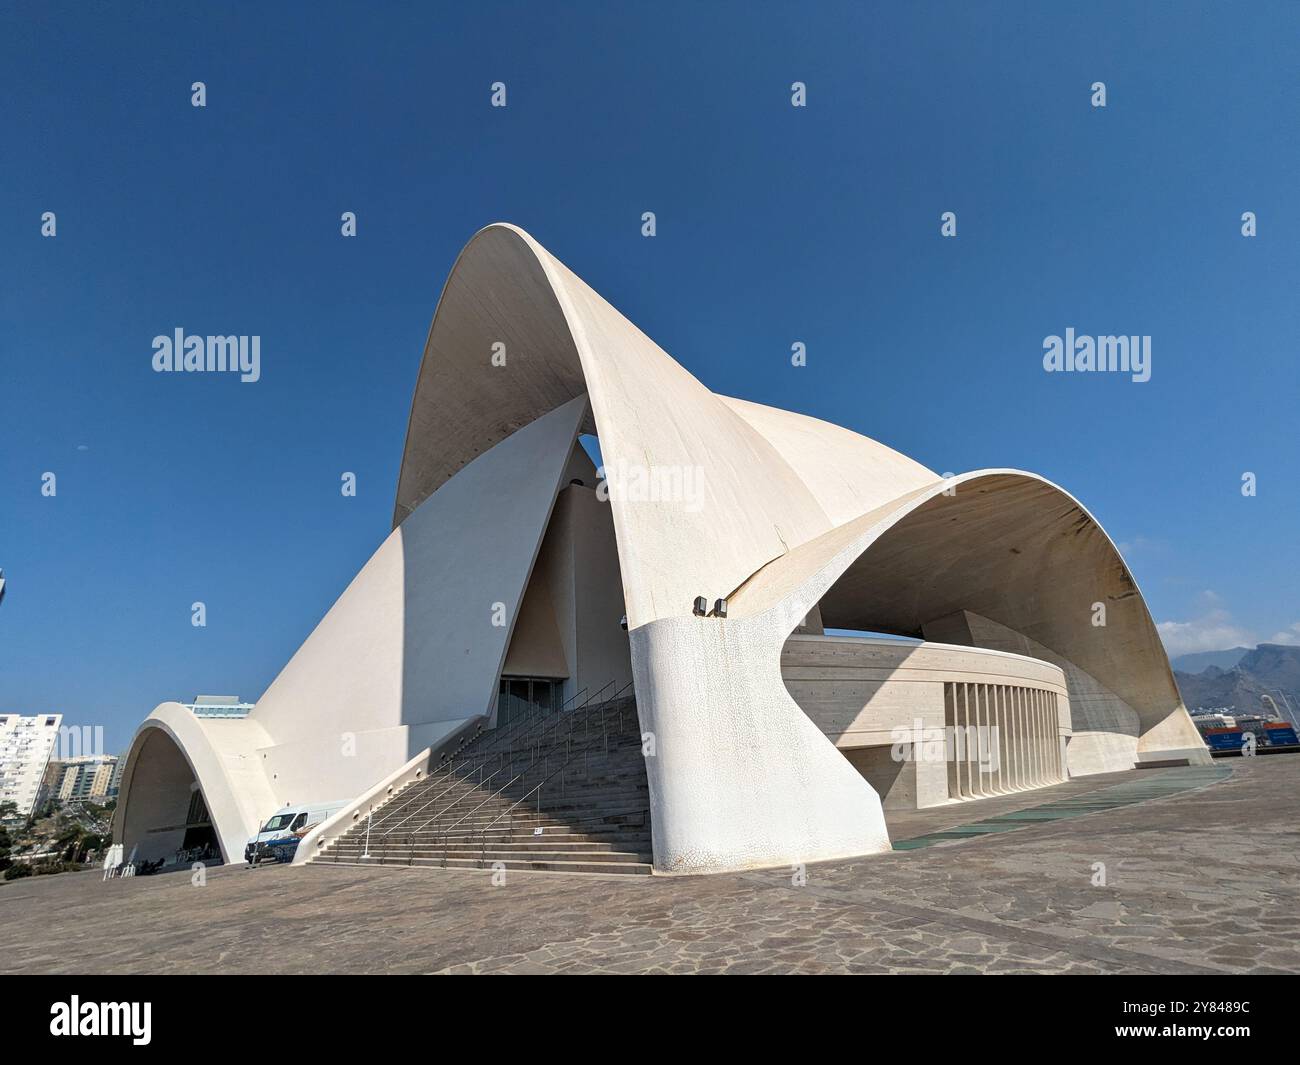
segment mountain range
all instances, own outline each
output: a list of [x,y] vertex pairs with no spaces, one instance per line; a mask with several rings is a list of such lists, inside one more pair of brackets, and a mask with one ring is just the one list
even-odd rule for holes
[[1212,665],[1226,671],[1232,669],[1253,648],[1240,646],[1229,650],[1216,650],[1184,654],[1170,659],[1171,666],[1176,671],[1189,674],[1199,673],[1207,667]]
[[1172,661],[1175,678],[1189,712],[1233,706],[1238,713],[1269,711],[1260,697],[1265,694],[1272,695],[1283,718],[1289,717],[1287,706],[1300,715],[1300,645],[1261,644],[1252,650],[1244,648],[1182,656]]

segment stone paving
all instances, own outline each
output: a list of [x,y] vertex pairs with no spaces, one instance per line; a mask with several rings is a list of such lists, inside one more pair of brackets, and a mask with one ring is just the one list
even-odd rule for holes
[[[0,972],[749,973],[1300,973],[1300,754],[1218,762],[1234,770],[1226,780],[1164,799],[987,836],[869,858],[811,865],[800,887],[789,869],[695,878],[507,874],[505,886],[492,886],[489,872],[325,866],[214,869],[200,887],[183,874],[102,882],[97,872],[33,878],[0,885]],[[1111,786],[1135,773],[1075,780],[1055,788],[895,817],[891,830],[900,839]],[[1102,862],[1106,884],[1094,884]]]

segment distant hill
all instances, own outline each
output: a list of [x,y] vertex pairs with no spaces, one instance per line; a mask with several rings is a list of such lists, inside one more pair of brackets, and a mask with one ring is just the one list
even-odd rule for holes
[[[1275,689],[1281,689],[1293,710],[1300,716],[1300,646],[1269,644],[1260,644],[1257,648],[1244,652],[1232,667],[1226,669],[1211,663],[1195,674],[1175,669],[1175,677],[1187,708],[1194,713],[1200,708],[1235,706],[1238,712],[1255,712],[1264,710],[1260,695],[1268,693],[1276,700],[1281,714],[1287,716],[1286,705]],[[1202,658],[1206,655],[1181,656],[1180,661]],[[1234,655],[1236,650],[1206,654]]]
[[1175,671],[1191,674],[1198,673],[1211,665],[1223,670],[1230,670],[1237,665],[1242,658],[1252,650],[1247,647],[1238,647],[1228,650],[1210,651],[1186,654],[1171,659],[1171,665]]

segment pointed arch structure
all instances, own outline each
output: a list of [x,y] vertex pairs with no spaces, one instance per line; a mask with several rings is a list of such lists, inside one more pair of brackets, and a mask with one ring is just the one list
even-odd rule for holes
[[[267,740],[258,750],[270,791],[316,801],[357,794],[474,719],[488,721],[512,630],[486,624],[488,598],[514,618],[530,579],[579,434],[599,437],[628,631],[628,653],[646,745],[656,870],[706,872],[869,854],[890,849],[879,795],[792,697],[781,677],[781,650],[793,631],[818,611],[826,623],[1011,651],[1069,666],[1128,713],[1079,764],[1085,772],[1174,753],[1198,761],[1203,748],[1183,706],[1145,605],[1116,547],[1076,500],[1040,477],[1014,470],[982,470],[947,480],[877,441],[812,418],[714,394],[525,232],[495,224],[474,235],[451,270],[431,324],[411,406],[390,534],[259,702],[252,716]],[[334,752],[340,732],[367,738],[347,764]],[[1106,626],[1091,622],[1098,601],[1106,606]],[[726,610],[695,611],[697,599]]]

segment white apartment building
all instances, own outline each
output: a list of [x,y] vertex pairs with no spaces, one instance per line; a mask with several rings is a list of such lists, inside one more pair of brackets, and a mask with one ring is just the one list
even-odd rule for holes
[[0,803],[12,801],[17,805],[19,815],[23,817],[30,815],[36,802],[48,763],[58,740],[62,714],[23,716],[12,714],[0,714]]

